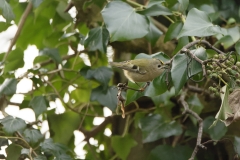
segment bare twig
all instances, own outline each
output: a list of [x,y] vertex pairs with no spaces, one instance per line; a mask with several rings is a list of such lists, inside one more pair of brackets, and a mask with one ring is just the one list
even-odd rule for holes
[[32,8],[32,3],[31,0],[28,4],[28,5],[23,14],[21,17],[20,21],[19,22],[17,31],[14,37],[11,42],[9,47],[8,50],[4,56],[3,61],[4,62],[11,51],[13,46],[14,46],[23,28],[25,22],[27,18],[27,17],[29,14]]
[[[203,40],[198,40],[194,41],[190,43],[189,43],[183,47],[184,50],[184,48],[188,49],[197,44],[203,44],[214,50],[220,54],[225,54],[225,53],[215,47],[208,42],[209,41]],[[179,53],[182,51],[180,50],[178,53]]]
[[[62,57],[62,60],[67,60],[80,54],[83,53],[88,52],[85,50],[84,50],[80,51],[80,52],[69,55]],[[42,62],[38,65],[42,66],[45,66],[55,61],[52,60],[54,59],[49,59],[49,60]]]
[[201,144],[203,129],[203,122],[201,118],[200,118],[198,114],[190,109],[189,108],[188,104],[185,100],[187,90],[185,90],[181,95],[179,99],[179,101],[182,105],[184,107],[184,111],[183,114],[189,114],[191,115],[198,121],[199,125],[198,133],[197,138],[197,142],[193,152],[190,159],[188,160],[194,160],[195,157],[199,149],[199,147],[205,149],[207,148]]
[[113,117],[111,116],[107,117],[106,117],[104,121],[99,125],[95,127],[95,128],[90,131],[85,131],[85,130],[81,128],[79,129],[85,136],[85,137],[84,141],[88,141],[90,138],[95,136],[96,135],[106,127],[111,121]]

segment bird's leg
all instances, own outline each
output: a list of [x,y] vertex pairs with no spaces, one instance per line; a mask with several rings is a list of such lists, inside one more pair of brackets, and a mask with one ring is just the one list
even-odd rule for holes
[[[117,86],[118,89],[117,98],[120,104],[122,112],[122,117],[125,118],[125,109],[124,111],[125,105],[124,107],[125,100],[122,96],[122,91],[127,91],[125,90],[130,89],[136,91],[142,92],[147,88],[145,87],[149,86],[150,82],[147,82],[144,86],[144,87],[139,89],[135,89],[130,87],[128,87],[126,83],[119,83]],[[136,82],[135,83],[138,85]]]
[[150,85],[150,82],[146,82],[146,83],[143,88],[138,89],[142,92]]
[[118,91],[117,98],[120,104],[122,112],[122,118],[125,118],[125,111],[124,109],[125,105],[124,107],[125,100],[122,96],[121,93],[124,89],[125,91],[127,86],[126,83],[120,83],[116,86],[118,87]]

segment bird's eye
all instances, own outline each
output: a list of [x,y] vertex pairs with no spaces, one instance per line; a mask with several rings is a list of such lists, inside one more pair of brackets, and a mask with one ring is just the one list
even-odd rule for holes
[[158,65],[158,68],[162,67],[160,66],[162,65]]
[[133,64],[132,69],[137,69],[139,67],[135,65],[134,66]]

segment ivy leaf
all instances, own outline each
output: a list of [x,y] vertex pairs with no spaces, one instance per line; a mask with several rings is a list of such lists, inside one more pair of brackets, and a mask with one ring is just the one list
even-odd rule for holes
[[[189,78],[190,77],[202,71],[202,65],[194,59],[193,59],[189,65],[189,69],[190,67],[189,72],[191,72],[187,74],[189,74]],[[192,53],[201,60],[206,60],[207,58],[207,56],[206,49],[202,47],[198,48],[194,50],[191,50]]]
[[32,3],[35,8],[36,8],[44,1],[42,0],[32,0]]
[[118,1],[111,1],[111,2],[107,4],[105,8],[102,11],[102,15],[107,28],[110,34],[111,39],[112,43],[114,41],[125,41],[143,37],[148,33],[149,23],[146,17],[142,15],[135,12],[135,9],[131,7],[131,6],[124,2]]
[[183,26],[183,23],[181,21],[177,21],[177,22],[172,23],[169,27],[167,31],[165,36],[164,41],[165,42],[169,41],[175,38],[177,38],[177,37],[179,34]]
[[104,67],[100,67],[96,69],[90,69],[90,67],[86,67],[82,69],[81,68],[80,74],[86,78],[87,79],[94,79],[96,80],[105,86],[107,86],[108,83],[113,74],[112,70],[110,68],[106,67],[102,66]]
[[46,100],[44,96],[35,96],[30,102],[29,104],[33,109],[36,115],[36,117],[37,117],[45,111],[47,110],[47,104]]
[[235,47],[236,52],[237,50],[238,55],[240,55],[240,41],[236,42]]
[[171,72],[172,79],[175,90],[175,94],[177,94],[181,89],[187,80],[187,63],[188,57],[184,54],[180,54],[176,55],[173,59],[172,65]]
[[6,0],[0,0],[0,5],[1,3],[0,8],[2,10],[2,14],[4,18],[5,18],[7,22],[11,22],[10,21],[15,19],[15,16],[13,12],[11,7]]
[[[73,112],[67,111],[69,112],[65,112],[62,114],[55,114],[54,111],[50,111],[48,112],[47,113],[48,120],[50,131],[51,137],[53,138],[54,142],[57,142],[65,145],[69,145],[71,141],[74,137],[73,133],[79,126],[79,122],[81,119],[81,117],[77,114]],[[72,125],[69,125],[70,124]]]
[[[137,143],[134,139],[129,136],[131,135],[127,135],[123,137],[121,136],[112,136],[111,139],[111,145],[118,156],[119,157],[123,160],[127,160],[126,159],[130,152],[132,147],[136,146],[137,144]],[[122,145],[119,145],[120,144]]]
[[50,137],[49,139],[45,139],[44,142],[43,142],[40,144],[42,152],[44,152],[48,154],[52,155],[52,154],[58,158],[55,159],[59,159],[58,157],[65,155],[68,155],[65,153],[70,152],[72,151],[67,147],[64,145],[58,143],[54,143],[52,139]]
[[44,49],[39,51],[39,56],[45,55],[48,56],[54,60],[57,64],[61,64],[62,60],[60,55],[58,49],[54,48],[52,49],[48,48],[44,48]]
[[110,110],[115,111],[115,110],[117,106],[117,91],[116,87],[108,87],[106,91],[104,92],[103,93],[104,89],[103,86],[99,86],[99,87],[93,89],[91,95],[91,101],[98,101],[101,105],[106,106],[110,109]]
[[149,18],[150,25],[149,23],[149,33],[144,37],[152,44],[150,45],[154,46],[159,38],[162,34],[162,33],[153,23]]
[[199,10],[195,8],[194,8],[190,10],[187,16],[186,20],[182,29],[179,35],[178,34],[178,38],[185,36],[196,36],[201,37],[214,35],[219,34],[226,34],[226,30],[223,29],[216,25],[214,25],[212,24],[210,19],[205,12]]
[[9,145],[6,149],[7,159],[5,160],[18,160],[21,154],[21,149],[23,148],[19,145],[13,143]]
[[26,124],[24,120],[23,122],[23,120],[19,118],[15,118],[11,116],[8,116],[2,119],[0,119],[0,122],[3,126],[4,133],[5,132],[10,135],[12,135],[14,132],[24,130],[26,128]]
[[163,74],[153,80],[147,88],[144,94],[145,96],[152,97],[159,95],[165,92],[166,90],[167,92],[167,86],[165,80],[166,80],[167,72],[165,71],[166,72],[162,73]]
[[0,87],[0,95],[8,95],[6,96],[12,95],[16,93],[17,80],[15,79],[5,79],[3,83]]
[[[126,98],[125,105],[127,105],[141,97],[144,96],[145,92],[146,91],[142,92],[136,91],[129,89],[128,89],[126,94]],[[130,81],[128,81],[128,87],[132,88],[137,89],[143,88],[146,83],[137,83],[137,84]],[[148,87],[145,89],[148,89],[149,85]]]
[[227,125],[227,121],[226,121],[233,112],[230,106],[229,105],[229,101],[228,103],[229,97],[229,90],[227,86],[226,85],[221,88],[220,96],[222,101],[221,100],[221,105],[219,110],[215,117],[216,120],[213,123],[210,127],[212,127],[216,125],[218,120],[220,120],[226,124],[224,125]]
[[0,33],[6,30],[8,30],[6,29],[12,25],[10,23],[0,22]]
[[189,0],[178,0],[179,4],[178,9],[182,12],[183,12],[187,9],[189,4]]
[[24,66],[24,62],[23,60],[24,54],[22,50],[18,48],[14,50],[10,52],[10,53],[7,57],[5,64],[4,71],[5,73],[11,71],[17,70],[18,68],[22,68]]
[[164,160],[184,160],[189,159],[190,156],[191,158],[192,150],[189,146],[183,145],[185,146],[176,145],[178,146],[173,147],[169,145],[160,145],[151,150],[148,160],[157,160],[155,159]]
[[41,134],[39,130],[35,129],[28,129],[28,128],[24,130],[23,135],[27,142],[29,142],[29,143],[32,147],[36,147],[37,144],[44,138],[42,134]]
[[47,160],[47,158],[45,156],[41,155],[36,155],[38,156],[34,157],[34,160]]
[[98,50],[103,53],[106,53],[107,44],[108,44],[109,35],[108,30],[104,27],[99,27],[91,29],[87,36],[86,37],[84,43],[85,48],[88,48],[90,52],[91,51],[95,51]]
[[137,12],[146,16],[152,16],[167,15],[172,15],[172,14],[171,10],[170,10],[164,6],[160,4],[154,4],[150,6],[149,6],[145,9],[141,11],[139,11]]
[[211,127],[211,124],[213,124],[215,119],[213,118],[215,117],[210,116],[212,117],[208,117],[204,119],[203,124],[204,127],[203,128],[204,132],[208,133],[210,136],[212,140],[219,140],[225,135],[227,131],[227,127],[225,126],[223,122],[219,121],[218,122],[215,126]]
[[143,143],[152,142],[162,138],[166,138],[175,135],[179,135],[183,132],[182,131],[181,125],[174,121],[169,122],[164,120],[159,114],[154,114],[147,117],[142,118],[140,121],[139,126],[142,131],[143,135]]
[[240,137],[236,136],[234,136],[234,145],[236,149],[235,150],[238,154],[239,156],[240,154]]

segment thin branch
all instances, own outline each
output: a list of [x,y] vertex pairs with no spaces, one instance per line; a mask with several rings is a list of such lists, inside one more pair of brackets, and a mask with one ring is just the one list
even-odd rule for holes
[[106,117],[104,121],[99,125],[95,127],[95,128],[90,131],[85,131],[84,129],[80,128],[79,131],[83,132],[85,136],[85,137],[84,141],[88,141],[90,138],[95,136],[96,135],[106,127],[111,121],[113,117],[111,116],[107,116],[109,117]]
[[[189,43],[182,48],[183,50],[184,48],[188,49],[197,44],[203,44],[214,50],[220,54],[225,54],[225,53],[215,47],[208,42],[209,41],[203,40],[198,40],[194,41],[190,43]],[[178,54],[182,52],[181,49],[178,53]]]
[[[70,54],[72,55],[67,55],[63,57],[62,56],[62,60],[67,60],[76,56],[76,55],[80,55],[79,54],[87,52],[87,50],[83,50],[81,51],[77,52],[79,53]],[[49,59],[49,60],[42,62],[38,65],[42,66],[40,67],[45,66],[55,61],[52,60],[54,59]]]
[[8,50],[4,56],[3,61],[4,62],[11,51],[13,46],[14,46],[23,28],[25,22],[27,18],[27,17],[29,14],[32,8],[32,2],[30,1],[27,6],[27,7],[24,12],[22,16],[21,17],[20,21],[19,22],[17,31],[14,37],[11,42],[9,47]]
[[203,129],[203,121],[196,112],[195,112],[190,109],[189,108],[188,104],[185,100],[187,92],[187,90],[185,90],[181,95],[179,99],[180,104],[181,103],[184,108],[184,110],[183,114],[189,114],[193,116],[198,122],[199,126],[197,138],[197,142],[193,152],[190,159],[188,160],[194,160],[195,157],[199,149],[199,147],[205,149],[207,148],[201,144]]

